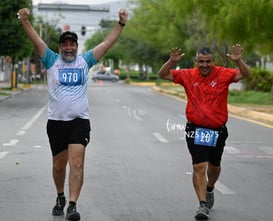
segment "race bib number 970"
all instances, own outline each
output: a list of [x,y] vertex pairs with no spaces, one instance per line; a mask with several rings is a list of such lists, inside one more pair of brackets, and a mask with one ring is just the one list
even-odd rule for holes
[[83,69],[60,69],[59,72],[59,80],[61,84],[70,86],[81,85],[83,82]]
[[200,145],[207,146],[215,147],[217,143],[219,135],[219,132],[215,130],[206,128],[196,128],[194,142],[194,144]]

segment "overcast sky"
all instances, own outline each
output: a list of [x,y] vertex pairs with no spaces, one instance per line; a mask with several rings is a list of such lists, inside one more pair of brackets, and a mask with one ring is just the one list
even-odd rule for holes
[[94,4],[98,4],[109,3],[117,1],[122,1],[126,2],[128,0],[33,0],[33,4],[36,5],[39,3],[60,3],[77,4],[87,4],[89,5]]

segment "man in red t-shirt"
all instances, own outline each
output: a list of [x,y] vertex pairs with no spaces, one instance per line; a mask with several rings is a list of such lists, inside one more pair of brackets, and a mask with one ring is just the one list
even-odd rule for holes
[[208,219],[209,211],[212,207],[214,203],[214,186],[220,174],[221,168],[221,159],[228,134],[226,124],[228,117],[227,102],[228,92],[228,88],[231,83],[236,82],[251,75],[249,69],[240,56],[243,50],[239,44],[233,45],[232,52],[226,56],[238,65],[238,69],[228,68],[219,66],[215,66],[213,54],[209,48],[202,48],[197,51],[195,62],[197,67],[178,70],[172,70],[173,66],[185,55],[179,48],[174,48],[170,50],[170,58],[161,68],[158,72],[161,78],[169,80],[184,87],[187,97],[186,116],[188,121],[186,125],[186,132],[185,130],[187,145],[192,158],[193,170],[193,185],[200,204],[195,216],[196,219]]

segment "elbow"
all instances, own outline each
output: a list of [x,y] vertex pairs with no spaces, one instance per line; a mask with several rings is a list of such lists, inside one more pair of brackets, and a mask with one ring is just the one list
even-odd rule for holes
[[158,74],[161,79],[166,79],[166,73],[162,72],[163,71],[158,71]]
[[158,72],[158,74],[161,79],[173,81],[173,78],[171,74],[170,73]]
[[243,78],[247,78],[251,77],[251,73],[249,69],[247,70],[246,71],[243,76],[245,77]]

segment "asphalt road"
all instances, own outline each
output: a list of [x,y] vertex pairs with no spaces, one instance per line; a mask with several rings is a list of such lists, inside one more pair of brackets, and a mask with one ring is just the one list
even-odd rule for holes
[[[92,130],[90,143],[87,148],[85,166],[85,177],[84,184],[78,204],[78,208],[83,220],[90,221],[186,221],[194,220],[194,213],[197,208],[198,204],[192,185],[191,178],[192,171],[190,158],[184,141],[184,125],[186,121],[184,114],[185,104],[177,99],[154,92],[147,87],[128,86],[121,83],[97,83],[90,82],[89,94]],[[51,174],[51,155],[45,130],[46,116],[47,91],[45,86],[40,86],[1,102],[0,111],[0,220],[15,221],[57,221],[64,220],[64,217],[55,218],[51,216],[51,210],[55,202],[55,192]],[[273,196],[273,146],[272,129],[267,127],[240,119],[230,117],[228,125],[229,131],[229,136],[223,159],[223,165],[222,174],[216,188],[216,203],[210,214],[210,220],[220,221],[268,221],[272,220]]]

